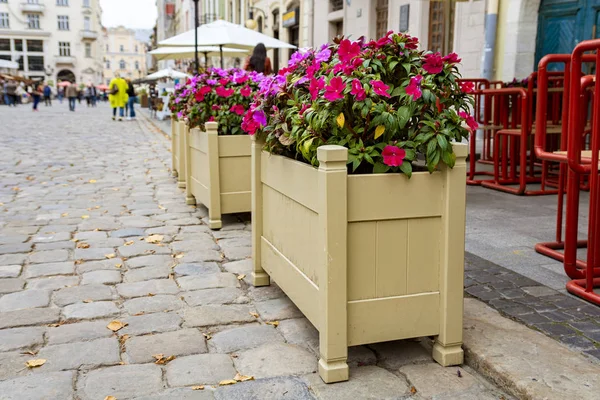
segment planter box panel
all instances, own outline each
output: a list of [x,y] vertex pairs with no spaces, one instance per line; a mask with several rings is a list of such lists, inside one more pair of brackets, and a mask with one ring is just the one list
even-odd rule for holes
[[172,163],[172,169],[175,176],[177,176],[179,167],[179,128],[178,121],[172,118],[171,123],[171,141]]
[[426,217],[434,215],[438,216],[442,214],[444,178],[440,172],[436,172],[431,175],[427,172],[417,172],[409,179],[403,174],[348,175],[348,222],[361,221]]
[[208,175],[208,156],[202,146],[202,139],[197,135],[190,135],[189,151],[190,157],[190,173],[188,177],[188,183],[190,186],[188,190],[195,198],[198,203],[207,204],[209,200]]
[[178,135],[176,144],[177,150],[177,155],[178,187],[182,188],[186,188],[186,159],[188,135],[188,126],[186,122],[182,121],[178,121]]
[[268,186],[281,193],[284,193],[287,197],[316,212],[318,200],[316,194],[317,170],[306,164],[279,156],[273,156],[263,151],[261,159],[261,178],[264,185]]
[[268,241],[263,236],[261,244],[261,250],[263,267],[278,284],[280,287],[312,323],[318,330],[320,325],[319,296],[319,290],[315,283],[310,279]]
[[251,157],[251,140],[249,135],[232,135],[228,136],[218,136],[219,148],[219,158],[228,157],[245,157],[243,156]]
[[439,308],[440,301],[438,292],[424,294],[355,301],[348,302],[348,346],[434,335],[438,334],[440,321]]
[[406,256],[407,260],[407,294],[413,294],[439,291],[439,284],[441,241],[442,220],[438,217],[430,218],[418,218],[408,220],[408,239]]
[[263,238],[273,246],[278,252],[282,253],[291,264],[305,275],[317,288],[319,285],[319,279],[323,272],[318,269],[319,263],[318,241],[319,235],[319,216],[313,211],[299,203],[285,196],[267,185],[263,185],[263,207],[270,211],[263,216]]

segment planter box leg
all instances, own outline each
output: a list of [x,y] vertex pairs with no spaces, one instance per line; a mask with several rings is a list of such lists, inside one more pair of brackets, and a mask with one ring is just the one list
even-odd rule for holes
[[175,138],[175,132],[177,128],[177,120],[175,120],[172,116],[171,121],[171,142],[172,164],[172,172],[173,176],[177,177],[178,176],[175,156],[176,152],[176,146],[177,144]]
[[261,156],[264,143],[255,136],[252,136],[251,153],[251,186],[252,218],[251,222],[252,226],[252,252],[253,266],[252,279],[254,286],[265,286],[270,285],[270,276],[262,269],[261,247],[263,227],[262,222],[262,188],[261,165]]
[[179,121],[178,124],[179,137],[177,146],[178,146],[179,163],[178,174],[178,188],[182,188],[182,189],[186,187],[185,166],[185,136],[186,132],[187,122]]
[[456,162],[453,170],[443,165],[442,170],[445,176],[445,208],[442,215],[443,233],[441,242],[440,283],[440,331],[433,348],[433,359],[443,366],[459,365],[463,363],[464,355],[462,347],[463,319],[463,294],[464,272],[466,182],[466,148],[455,146]]
[[187,205],[195,205],[196,203],[195,197],[192,194],[192,188],[191,181],[192,177],[191,164],[191,149],[190,145],[192,129],[185,129],[185,133],[186,135],[184,143],[185,161],[185,166],[186,174],[185,172],[186,180],[186,199],[185,201]]
[[205,124],[208,142],[207,144],[208,148],[209,176],[209,203],[208,208],[209,228],[214,229],[219,229],[222,227],[221,214],[221,202],[220,179],[219,149],[218,132],[218,124],[215,122],[209,122]]
[[319,285],[319,290],[321,314],[321,322],[319,328],[320,350],[319,373],[324,382],[328,383],[346,381],[349,377],[349,369],[347,363],[348,346],[347,335],[347,185],[347,167],[348,151],[345,147],[325,145],[318,148],[317,156],[319,161],[319,182],[318,192],[320,196],[318,205],[319,213],[319,229],[321,233],[320,242],[324,247],[324,251],[320,256],[320,263],[324,275]]

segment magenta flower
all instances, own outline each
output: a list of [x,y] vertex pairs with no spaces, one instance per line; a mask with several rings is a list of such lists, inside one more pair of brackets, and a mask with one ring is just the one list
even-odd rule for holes
[[453,52],[447,55],[448,56],[443,57],[443,61],[453,64],[460,63],[461,61],[461,60],[456,53]]
[[315,61],[319,63],[328,61],[331,55],[331,50],[330,50],[327,48],[322,49],[322,50],[315,54]]
[[245,112],[245,110],[243,106],[238,104],[231,106],[230,111],[238,115],[243,115]]
[[240,84],[244,83],[250,79],[248,75],[242,74],[236,74],[238,73],[234,74],[234,80],[236,84]]
[[468,94],[474,92],[475,89],[474,84],[473,82],[467,82],[459,82],[459,85],[462,92]]
[[223,86],[227,85],[230,81],[230,79],[228,78],[222,78],[219,80],[219,84]]
[[244,97],[249,97],[252,93],[252,91],[250,87],[249,86],[245,86],[240,90],[240,94]]
[[478,129],[478,124],[473,117],[467,113],[463,111],[458,112],[459,117],[460,117],[464,119],[468,126],[470,131],[472,132]]
[[330,80],[329,85],[325,87],[325,92],[324,97],[329,101],[335,101],[344,98],[344,90],[346,87],[346,85],[341,77],[335,77]]
[[213,104],[211,107],[212,110],[216,111],[220,110],[221,106],[217,104]]
[[383,163],[389,166],[397,167],[402,165],[404,159],[406,155],[406,150],[402,149],[395,146],[387,145],[382,152],[383,159]]
[[440,73],[443,69],[444,63],[443,65],[443,60],[439,52],[435,52],[437,53],[428,54],[424,56],[424,60],[423,69],[431,74],[435,74]]
[[407,95],[412,96],[413,100],[415,100],[419,99],[422,95],[420,84],[421,81],[423,77],[420,75],[418,75],[412,78],[411,79],[409,85],[407,86],[405,90]]
[[310,82],[309,89],[309,91],[311,95],[311,100],[314,101],[318,97],[320,90],[322,90],[325,86],[325,81],[324,77],[319,77],[321,78],[317,79],[312,78]]
[[357,42],[351,42],[350,40],[344,39],[340,43],[338,50],[338,54],[340,61],[344,63],[349,62],[355,57],[359,55],[361,50],[360,44]]
[[220,86],[215,89],[216,94],[220,97],[228,98],[229,97],[234,94],[234,89],[232,88],[227,89],[221,86]]
[[257,110],[253,115],[253,119],[254,121],[262,126],[266,126],[267,122],[265,113],[261,110]]
[[390,94],[388,92],[389,88],[390,87],[382,82],[383,81],[377,80],[373,80],[369,82],[372,86],[375,93],[380,96],[390,98]]
[[352,88],[350,93],[355,96],[355,100],[359,101],[363,101],[366,97],[366,93],[364,89],[360,80],[355,78],[352,82]]

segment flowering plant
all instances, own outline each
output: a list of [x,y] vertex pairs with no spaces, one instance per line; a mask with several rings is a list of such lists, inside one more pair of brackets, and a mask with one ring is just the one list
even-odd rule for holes
[[244,133],[240,128],[242,117],[246,112],[254,95],[258,88],[258,84],[262,81],[264,75],[253,72],[248,72],[238,69],[220,69],[214,68],[203,74],[195,76],[187,80],[185,84],[177,86],[170,100],[169,105],[172,114],[179,119],[187,118],[192,127],[198,126],[203,130],[205,122],[214,121],[218,123],[218,134],[223,135],[235,135]]
[[450,141],[462,141],[477,124],[468,112],[474,103],[471,95],[473,87],[458,81],[458,55],[452,53],[444,57],[438,53],[418,51],[418,39],[404,34],[390,32],[377,41],[365,42],[363,38],[355,42],[342,38],[336,39],[334,44],[325,45],[318,49],[303,50],[293,55],[288,67],[280,71],[278,75],[263,80],[256,98],[244,116],[242,127],[249,135],[258,134],[265,138],[267,151],[288,156],[318,166],[317,147],[326,144],[342,145],[349,149],[349,173],[364,173],[403,172],[410,176],[414,166],[434,171],[441,161],[452,167],[456,161]]

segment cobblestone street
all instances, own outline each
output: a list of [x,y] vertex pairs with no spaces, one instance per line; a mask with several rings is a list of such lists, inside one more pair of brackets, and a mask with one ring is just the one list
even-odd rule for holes
[[[183,193],[170,173],[169,139],[145,121],[112,122],[105,104],[93,110],[79,105],[75,113],[68,113],[66,102],[32,113],[30,107],[0,108],[0,399],[9,399],[119,399],[404,399],[510,399],[468,367],[445,369],[432,362],[427,342],[405,341],[350,348],[351,377],[349,382],[325,385],[317,375],[318,333],[276,286],[255,288],[249,283],[251,246],[249,215],[224,218],[223,230],[211,232],[203,222],[207,210],[185,205]],[[218,382],[236,379],[253,379],[220,387]],[[32,360],[44,360],[43,365],[29,369],[25,364]]]

